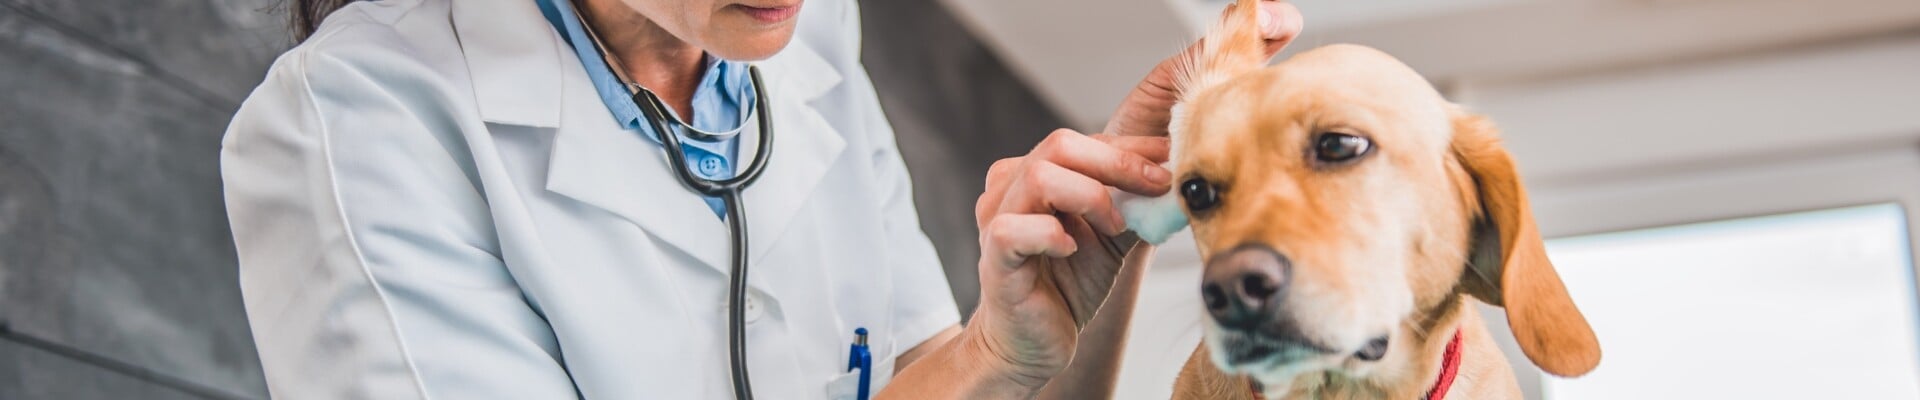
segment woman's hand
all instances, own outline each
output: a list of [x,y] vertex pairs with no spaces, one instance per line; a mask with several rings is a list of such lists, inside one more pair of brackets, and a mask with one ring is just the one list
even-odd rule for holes
[[[982,304],[974,318],[973,341],[1002,361],[1023,384],[1042,385],[1061,371],[1073,358],[1079,332],[1106,298],[1128,250],[1139,241],[1130,237],[1120,238],[1126,229],[1124,221],[1112,205],[1107,186],[1144,195],[1160,195],[1170,189],[1171,173],[1157,165],[1168,157],[1167,127],[1171,108],[1179,93],[1173,82],[1182,59],[1200,48],[1197,44],[1157,65],[1125,99],[1108,126],[1108,135],[1084,135],[1068,130],[1057,130],[1025,156],[999,160],[989,171],[986,190],[976,205],[976,217],[983,236],[981,268]],[[1296,8],[1280,1],[1263,1],[1261,22],[1269,57],[1281,51],[1300,31],[1303,21]]]
[[1168,156],[1168,140],[1163,137],[1127,137],[1107,135],[1086,135],[1064,129],[1053,132],[1027,155],[1000,160],[989,170],[986,189],[975,207],[981,233],[982,257],[979,268],[982,291],[981,304],[963,338],[973,341],[984,353],[992,355],[1019,385],[1037,389],[1065,367],[1072,358],[1080,326],[1090,319],[1112,283],[1131,240],[1123,247],[1113,238],[1126,232],[1125,222],[1111,203],[1108,186],[1144,195],[1161,195],[1171,188],[1171,174],[1157,164]]
[[[1073,369],[1055,386],[1075,386],[1066,390],[1050,389],[1048,394],[1066,398],[1110,397],[1126,326],[1139,276],[1129,275],[1129,292],[1109,294],[1125,260],[1138,264],[1145,258],[1129,260],[1127,252],[1140,241],[1125,233],[1125,223],[1109,199],[1109,187],[1144,195],[1161,195],[1170,189],[1172,174],[1158,165],[1168,158],[1167,126],[1178,89],[1173,82],[1182,59],[1199,49],[1198,43],[1160,63],[1130,92],[1107,126],[1108,134],[1086,135],[1065,129],[1054,132],[1026,155],[997,161],[989,171],[986,188],[976,205],[976,219],[981,232],[981,303],[969,325],[957,337],[900,374],[882,395],[898,398],[1030,398],[1073,363]],[[1275,0],[1262,0],[1262,28],[1268,43],[1269,58],[1299,34],[1302,24],[1297,8]],[[1118,303],[1116,317],[1101,317],[1086,337],[1080,333],[1104,302]],[[1074,352],[1083,337],[1091,353],[1076,359]]]

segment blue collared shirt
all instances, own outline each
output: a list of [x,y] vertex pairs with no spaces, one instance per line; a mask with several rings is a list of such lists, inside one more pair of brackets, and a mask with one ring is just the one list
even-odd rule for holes
[[[625,86],[609,67],[587,33],[584,26],[572,9],[571,0],[535,0],[548,20],[570,45],[584,66],[599,95],[617,122],[627,129],[659,143],[652,122],[647,120],[641,109]],[[746,64],[723,60],[707,55],[707,68],[692,98],[693,119],[688,122],[698,129],[710,132],[729,131],[743,129],[740,117],[755,102]],[[703,179],[718,180],[732,177],[735,173],[739,136],[709,141],[696,139],[682,131],[674,133],[681,139],[689,169]],[[726,205],[717,197],[703,198],[716,214],[724,218]],[[669,108],[667,112],[678,118],[677,112]],[[676,131],[684,128],[674,124]]]

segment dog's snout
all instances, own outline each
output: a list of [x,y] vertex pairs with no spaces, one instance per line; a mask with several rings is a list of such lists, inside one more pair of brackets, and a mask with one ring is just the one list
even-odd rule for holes
[[1231,329],[1254,329],[1268,320],[1271,309],[1281,302],[1291,274],[1291,265],[1287,258],[1267,245],[1248,244],[1237,247],[1227,252],[1215,255],[1207,262],[1203,279],[1202,293],[1205,306],[1213,318],[1223,327]]

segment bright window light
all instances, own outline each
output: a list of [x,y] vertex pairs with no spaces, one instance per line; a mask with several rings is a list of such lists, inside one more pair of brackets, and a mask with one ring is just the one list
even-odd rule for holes
[[1549,241],[1549,252],[1574,299],[1597,332],[1605,355],[1598,369],[1578,379],[1544,378],[1541,390],[1549,400],[1634,399],[1920,399],[1920,337],[1917,332],[1915,282],[1904,213],[1898,205],[1884,204],[1565,238]]

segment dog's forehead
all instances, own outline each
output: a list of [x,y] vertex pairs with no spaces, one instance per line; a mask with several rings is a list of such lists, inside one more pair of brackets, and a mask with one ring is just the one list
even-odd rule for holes
[[[1447,115],[1448,102],[1422,77],[1410,67],[1381,51],[1358,45],[1331,45],[1300,53],[1279,64],[1225,81],[1198,94],[1193,101],[1193,127],[1200,131],[1296,122],[1309,117],[1322,124],[1369,124],[1389,132],[1373,132],[1382,135],[1413,135],[1437,145],[1445,143],[1450,132]],[[1402,138],[1376,138],[1387,140],[1406,140]],[[1222,140],[1236,140],[1218,136]]]

